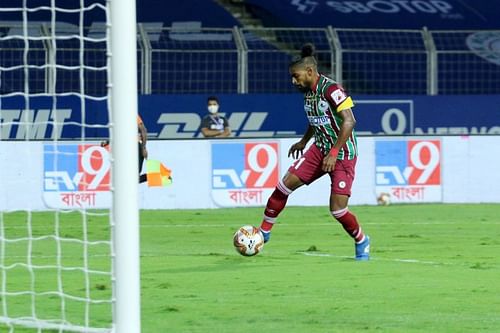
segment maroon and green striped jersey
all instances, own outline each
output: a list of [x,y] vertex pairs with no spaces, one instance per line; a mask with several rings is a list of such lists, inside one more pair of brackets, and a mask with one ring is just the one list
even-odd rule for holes
[[[338,83],[321,74],[315,87],[304,95],[304,108],[310,124],[313,127],[315,143],[323,154],[328,154],[336,142],[338,138],[339,131],[343,120],[338,113],[343,110],[350,108],[354,106],[352,100]],[[351,135],[338,154],[338,159],[354,159],[358,154],[356,135],[354,129]]]

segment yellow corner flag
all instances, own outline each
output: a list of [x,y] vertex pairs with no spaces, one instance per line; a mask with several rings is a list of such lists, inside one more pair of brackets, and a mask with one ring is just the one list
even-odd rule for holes
[[149,187],[158,187],[167,186],[172,183],[171,170],[169,169],[158,160],[152,160],[148,159],[146,164],[147,178],[147,182]]

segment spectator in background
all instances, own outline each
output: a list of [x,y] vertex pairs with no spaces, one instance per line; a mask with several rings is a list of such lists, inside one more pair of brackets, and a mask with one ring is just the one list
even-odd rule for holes
[[226,118],[218,114],[219,108],[219,102],[216,96],[210,96],[207,101],[207,106],[209,114],[204,117],[201,124],[201,131],[204,137],[211,138],[215,138],[228,137],[231,133],[230,127],[228,122]]

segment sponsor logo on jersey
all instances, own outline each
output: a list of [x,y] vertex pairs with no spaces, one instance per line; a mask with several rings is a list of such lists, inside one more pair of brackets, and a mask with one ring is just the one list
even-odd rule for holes
[[47,206],[53,208],[91,208],[106,207],[109,205],[111,197],[109,192],[110,188],[110,159],[108,150],[98,145],[84,144],[63,144],[59,145],[49,144],[44,144],[44,177],[43,192],[44,200]]
[[344,91],[340,89],[336,89],[331,93],[331,97],[336,104],[338,105],[342,103],[346,98],[347,100],[347,96]]
[[250,142],[248,143],[214,143],[211,145],[212,171],[212,197],[216,205],[225,207],[238,206],[257,206],[262,205],[274,189],[278,181],[279,171],[279,165],[278,142]]
[[391,202],[439,202],[442,200],[441,181],[441,142],[438,140],[376,140],[376,165],[375,169],[376,187],[376,193],[389,193],[391,197]]
[[329,109],[329,105],[327,101],[323,100],[320,100],[318,104],[318,107],[320,111],[324,113]]
[[323,116],[308,116],[308,119],[311,126],[323,126],[331,123],[330,121],[330,117],[325,115]]

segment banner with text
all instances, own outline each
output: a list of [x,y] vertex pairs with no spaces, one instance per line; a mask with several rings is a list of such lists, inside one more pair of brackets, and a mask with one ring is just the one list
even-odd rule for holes
[[111,202],[110,185],[110,155],[107,149],[99,145],[85,144],[44,144],[44,174],[43,197],[46,207],[64,209],[104,208],[109,206]]
[[370,28],[419,29],[425,26],[431,29],[483,29],[500,27],[499,12],[494,1],[433,0],[339,0],[335,1],[325,0],[246,0],[245,3],[253,9],[268,25],[275,26],[322,27],[330,25],[334,22],[335,27],[348,28]]
[[[500,136],[457,136],[397,138],[387,137],[360,137],[358,141],[359,154],[350,205],[376,204],[381,192],[390,194],[393,203],[441,202],[446,203],[500,203],[500,191],[485,191],[493,184],[500,184],[500,174],[498,170],[498,157],[500,153]],[[267,139],[209,140],[151,140],[148,144],[148,154],[162,161],[172,170],[173,183],[165,187],[150,187],[144,184],[139,185],[139,204],[142,209],[193,209],[244,206],[264,206],[273,188],[294,161],[287,153],[290,146],[297,142],[296,138],[283,138],[272,140]],[[68,210],[110,207],[109,164],[108,151],[100,146],[98,141],[79,143],[64,141],[55,144],[21,141],[12,142],[0,141],[0,211],[64,209]],[[290,196],[287,204],[291,206],[322,206],[327,213],[331,186],[330,177],[323,177],[310,185],[301,187]],[[253,211],[253,217],[257,222],[262,217],[261,212]]]
[[375,170],[376,192],[378,197],[385,193],[390,196],[390,201],[396,203],[437,202],[442,202],[441,161],[441,144],[440,140],[409,140],[405,139],[387,140],[375,140]]
[[262,206],[273,191],[278,181],[279,173],[279,157],[278,142],[240,142],[236,143],[212,143],[211,147],[212,151],[211,155],[212,163],[212,198],[217,206],[225,207],[248,206]]
[[[443,135],[500,134],[500,95],[442,96],[362,96],[353,96],[355,104],[353,111],[357,120],[356,131],[362,135]],[[50,97],[35,97],[28,99],[28,104],[23,97],[0,97],[0,136],[1,140],[49,139],[68,140],[80,138],[100,139],[108,137],[109,120],[106,101],[85,100],[83,104],[78,97],[58,97],[54,103]],[[220,106],[220,114],[226,117],[232,130],[232,136],[242,138],[252,137],[271,138],[302,135],[307,127],[307,121],[303,107],[303,96],[299,94],[229,94],[219,96]],[[207,112],[207,95],[144,95],[139,97],[139,112],[146,124],[149,138],[170,139],[202,138],[200,130],[201,121]]]

